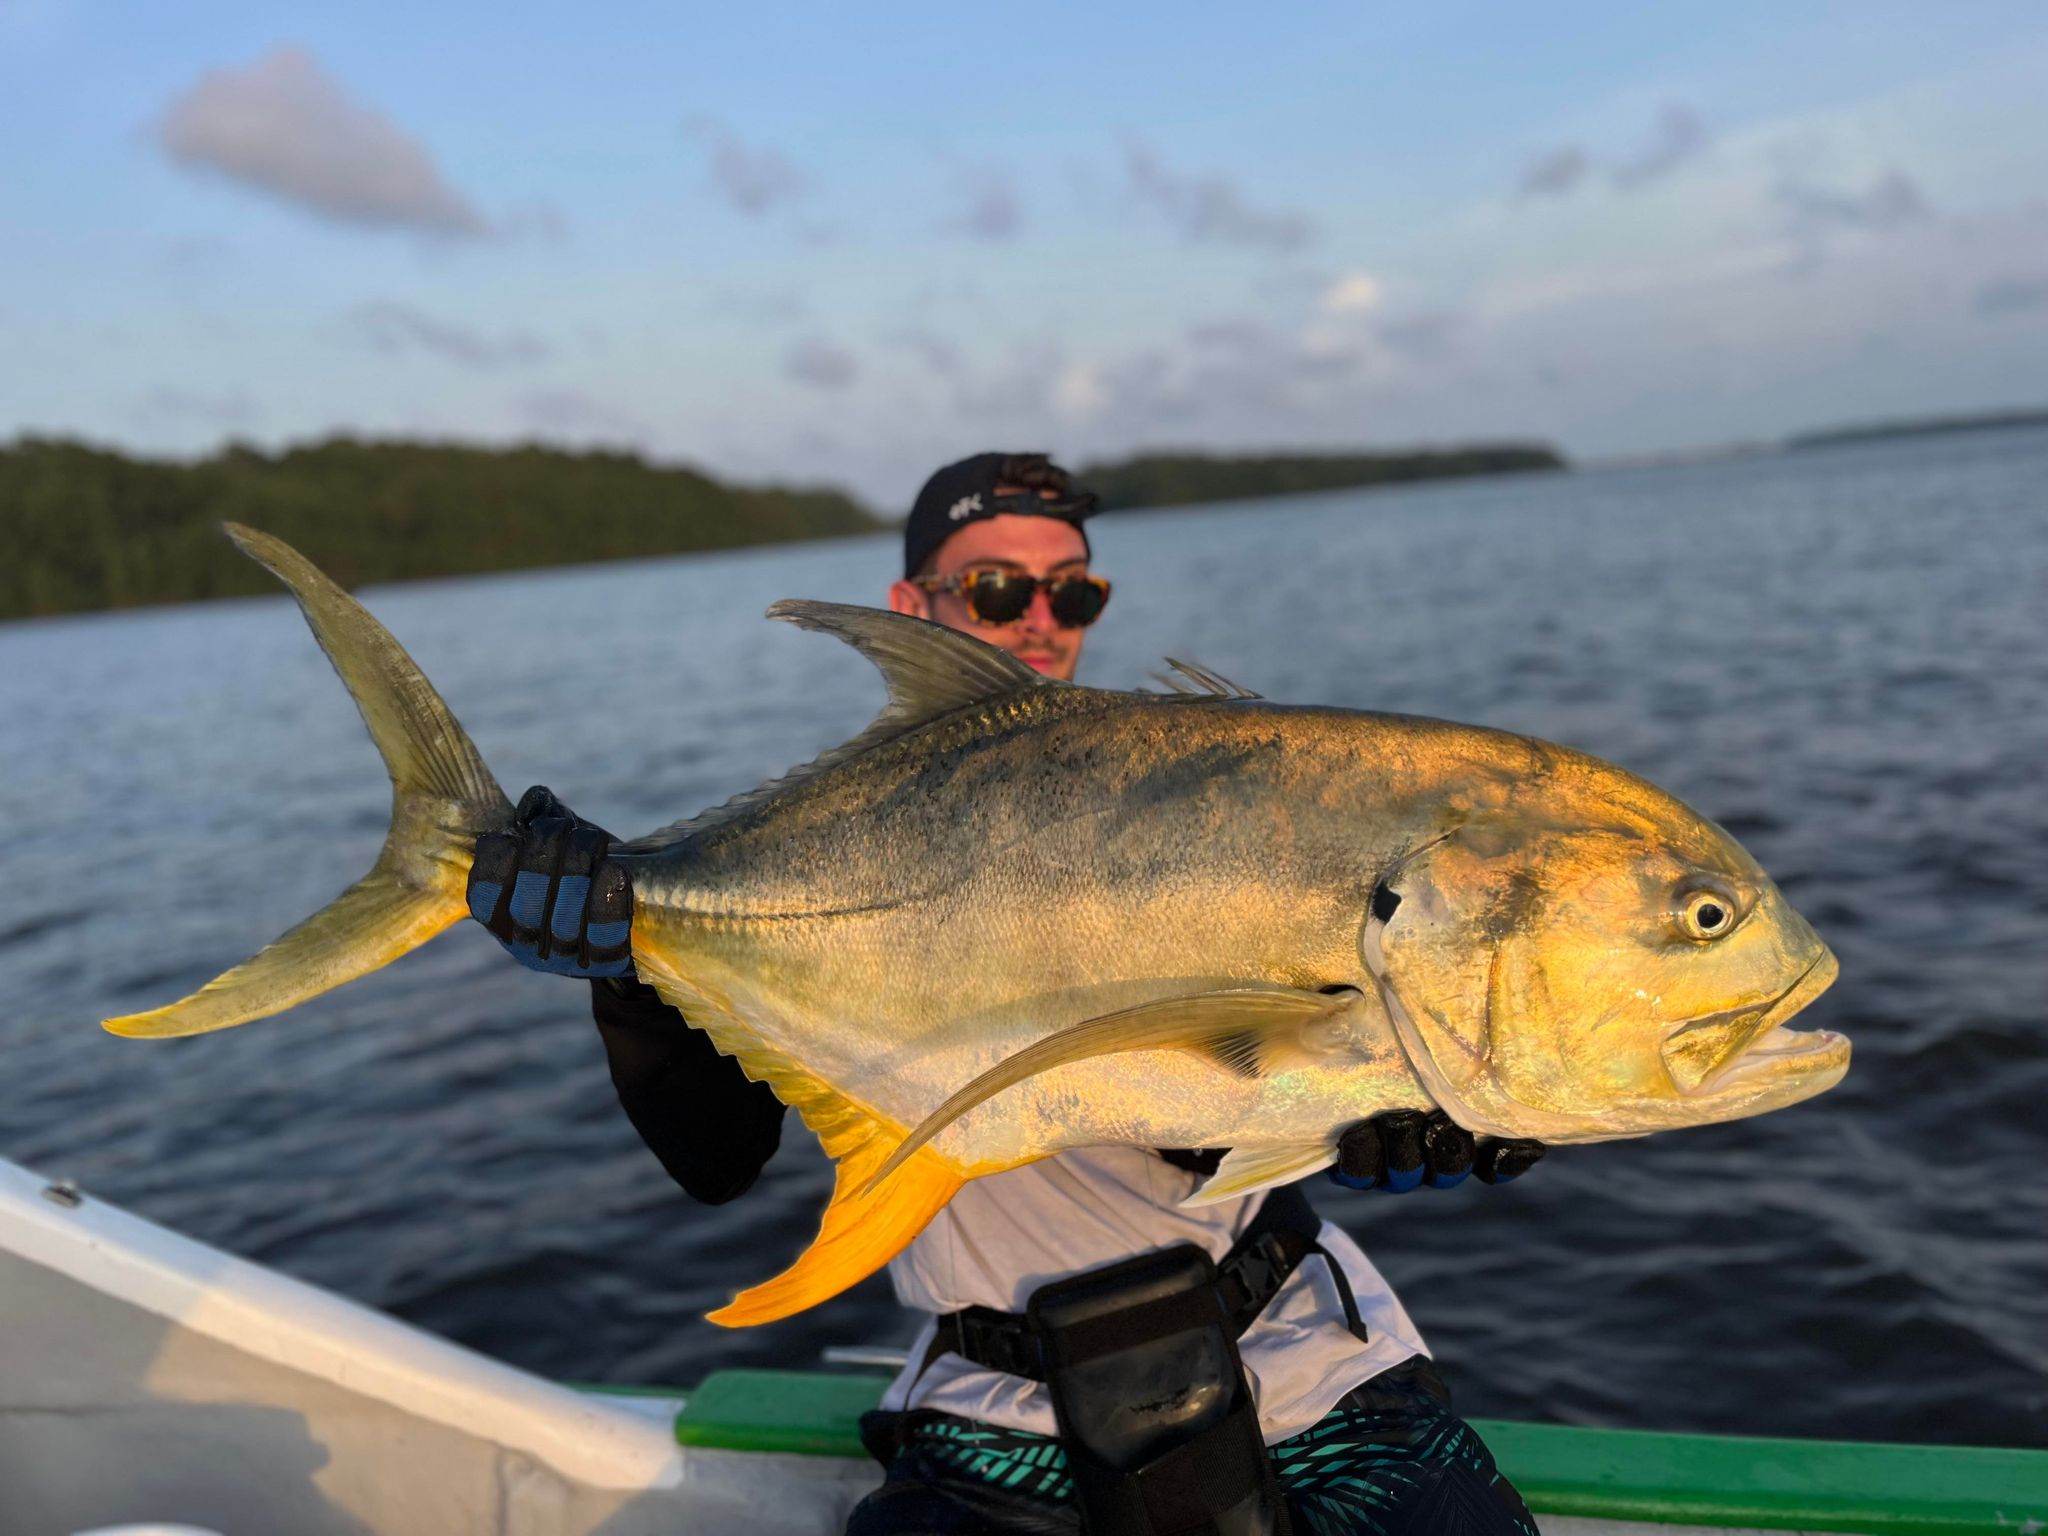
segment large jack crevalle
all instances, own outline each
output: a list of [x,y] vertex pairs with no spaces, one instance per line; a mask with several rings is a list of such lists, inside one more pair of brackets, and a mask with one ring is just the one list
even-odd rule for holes
[[[1342,1127],[1387,1108],[1440,1106],[1471,1131],[1570,1143],[1752,1116],[1823,1092],[1847,1070],[1848,1041],[1784,1025],[1835,978],[1835,958],[1736,841],[1670,796],[1608,763],[1539,740],[1433,720],[1269,703],[1189,666],[1177,693],[1114,692],[1055,682],[974,639],[923,621],[854,606],[785,601],[770,613],[853,644],[884,673],[890,702],[869,729],[808,765],[704,814],[618,847],[636,892],[631,946],[638,974],[802,1115],[838,1166],[819,1235],[792,1267],[711,1315],[732,1326],[779,1319],[842,1291],[901,1251],[965,1181],[1090,1143],[1233,1148],[1195,1201],[1245,1194],[1328,1166]],[[359,707],[395,783],[392,828],[371,874],[257,956],[168,1008],[107,1021],[118,1035],[201,1034],[274,1014],[387,963],[463,918],[474,839],[512,824],[512,807],[443,701],[381,624],[279,539],[229,525],[237,544],[287,583]]]

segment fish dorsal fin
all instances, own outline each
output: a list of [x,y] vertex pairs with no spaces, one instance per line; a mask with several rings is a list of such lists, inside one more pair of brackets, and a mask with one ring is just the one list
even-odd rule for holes
[[841,639],[878,666],[889,691],[889,703],[858,735],[807,763],[693,817],[621,845],[618,851],[638,855],[654,853],[736,818],[789,789],[875,747],[955,711],[1032,689],[1074,686],[1044,676],[1006,652],[964,634],[923,619],[857,605],[790,599],[771,604],[766,616]]
[[877,1187],[903,1162],[971,1110],[1010,1086],[1055,1067],[1136,1049],[1180,1049],[1204,1052],[1226,1069],[1244,1076],[1267,1076],[1325,1055],[1342,1044],[1341,1017],[1359,998],[1348,989],[1329,994],[1273,984],[1248,984],[1152,1001],[1069,1026],[1017,1051],[973,1080],[928,1114],[872,1176]]
[[1168,656],[1164,660],[1172,675],[1155,672],[1154,677],[1172,692],[1188,696],[1221,698],[1235,700],[1255,700],[1264,697],[1199,664]]
[[871,736],[886,725],[886,735],[895,735],[965,707],[1024,689],[1059,685],[1005,651],[931,621],[869,607],[795,599],[778,601],[769,607],[766,616],[836,637],[856,649],[882,672],[891,702],[862,736]]

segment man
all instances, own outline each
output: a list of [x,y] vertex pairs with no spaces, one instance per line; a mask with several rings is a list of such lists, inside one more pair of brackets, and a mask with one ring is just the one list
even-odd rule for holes
[[[1277,1533],[1452,1531],[1527,1536],[1534,1526],[1477,1437],[1453,1415],[1412,1323],[1378,1272],[1343,1232],[1321,1225],[1295,1189],[1182,1209],[1220,1153],[1084,1148],[967,1184],[889,1268],[900,1301],[930,1315],[866,1433],[889,1477],[853,1514],[849,1534],[1079,1530],[1085,1515],[1090,1536],[1168,1528]],[[892,609],[974,635],[1053,677],[1070,680],[1110,585],[1092,573],[1084,522],[1095,502],[1043,455],[986,453],[939,470],[924,486],[906,524],[904,576],[888,592]],[[636,980],[626,959],[594,987],[594,1009],[623,1107],[670,1173],[697,1199],[717,1202],[743,1192],[777,1144],[782,1107]],[[482,840],[472,881],[472,910],[528,965],[575,975],[592,971],[546,954],[548,934],[588,933],[570,956],[617,943],[631,900],[622,875],[603,859],[608,838],[537,789],[521,802],[522,833]],[[1536,1143],[1476,1143],[1441,1115],[1395,1112],[1348,1130],[1332,1177],[1352,1187],[1399,1189],[1514,1177],[1542,1154]]]

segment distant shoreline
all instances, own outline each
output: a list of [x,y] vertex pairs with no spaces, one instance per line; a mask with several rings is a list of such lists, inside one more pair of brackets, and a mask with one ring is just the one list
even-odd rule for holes
[[222,520],[247,522],[296,544],[345,586],[648,558],[877,532],[888,526],[843,492],[831,489],[730,486],[689,468],[654,466],[632,454],[333,439],[270,454],[235,445],[194,463],[146,460],[72,441],[28,438],[0,447],[0,530],[10,558],[0,562],[0,621],[273,593],[275,584],[219,534]]
[[1858,423],[1804,433],[1786,439],[1784,446],[1789,451],[1909,438],[1990,431],[2048,427],[2048,408]]
[[[691,468],[653,465],[632,453],[335,438],[269,453],[234,444],[196,462],[146,459],[72,440],[26,437],[0,447],[0,529],[11,558],[0,563],[0,622],[268,594],[274,584],[219,535],[222,520],[242,521],[294,542],[344,586],[543,569],[877,533],[896,526],[837,489],[730,486]],[[1089,468],[1081,476],[1114,509],[1208,503],[1461,476],[1562,469],[1563,457],[1544,445],[1483,444],[1394,453],[1223,455],[1155,453]]]
[[[732,486],[688,467],[652,465],[633,453],[401,441],[367,442],[343,437],[267,454],[238,445],[193,462],[144,459],[70,440],[25,438],[0,446],[0,530],[11,558],[0,562],[0,622],[268,594],[272,584],[220,537],[222,520],[245,521],[296,543],[346,586],[545,569],[873,534],[899,527],[833,487]],[[1392,452],[1235,454],[1157,451],[1086,465],[1076,477],[1101,496],[1105,512],[1205,505],[1479,476],[1567,472],[1575,467],[1549,444],[1510,441]],[[2048,408],[1849,424],[1797,434],[1777,444],[1746,444],[1624,461],[1642,467],[2000,430],[2048,428]]]
[[1562,454],[1550,445],[1529,443],[1479,443],[1438,449],[1343,454],[1309,453],[1222,454],[1166,451],[1145,453],[1114,461],[1086,465],[1076,472],[1077,480],[1100,496],[1105,512],[1195,505],[1488,475],[1563,471],[1570,467]]

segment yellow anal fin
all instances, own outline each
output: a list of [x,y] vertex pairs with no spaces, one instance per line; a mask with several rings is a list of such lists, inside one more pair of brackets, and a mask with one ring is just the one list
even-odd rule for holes
[[834,1195],[824,1213],[817,1236],[792,1266],[773,1278],[739,1293],[730,1304],[706,1314],[711,1322],[730,1327],[750,1326],[785,1318],[836,1295],[870,1275],[908,1246],[965,1182],[958,1171],[936,1153],[925,1149],[907,1161],[884,1186],[871,1190],[865,1187],[901,1134],[901,1128],[869,1120],[871,1130],[858,1149],[837,1161]]
[[767,1038],[763,1029],[747,1021],[745,1006],[702,979],[688,980],[670,944],[664,943],[654,925],[635,922],[634,949],[637,972],[694,1026],[705,1031],[720,1051],[735,1058],[750,1079],[767,1083],[782,1103],[795,1110],[835,1163],[835,1188],[815,1239],[786,1271],[737,1295],[729,1304],[708,1314],[710,1321],[729,1327],[753,1326],[787,1317],[836,1295],[867,1277],[908,1246],[966,1181],[964,1173],[931,1148],[911,1158],[883,1190],[866,1188],[903,1134],[903,1127],[854,1101]]

